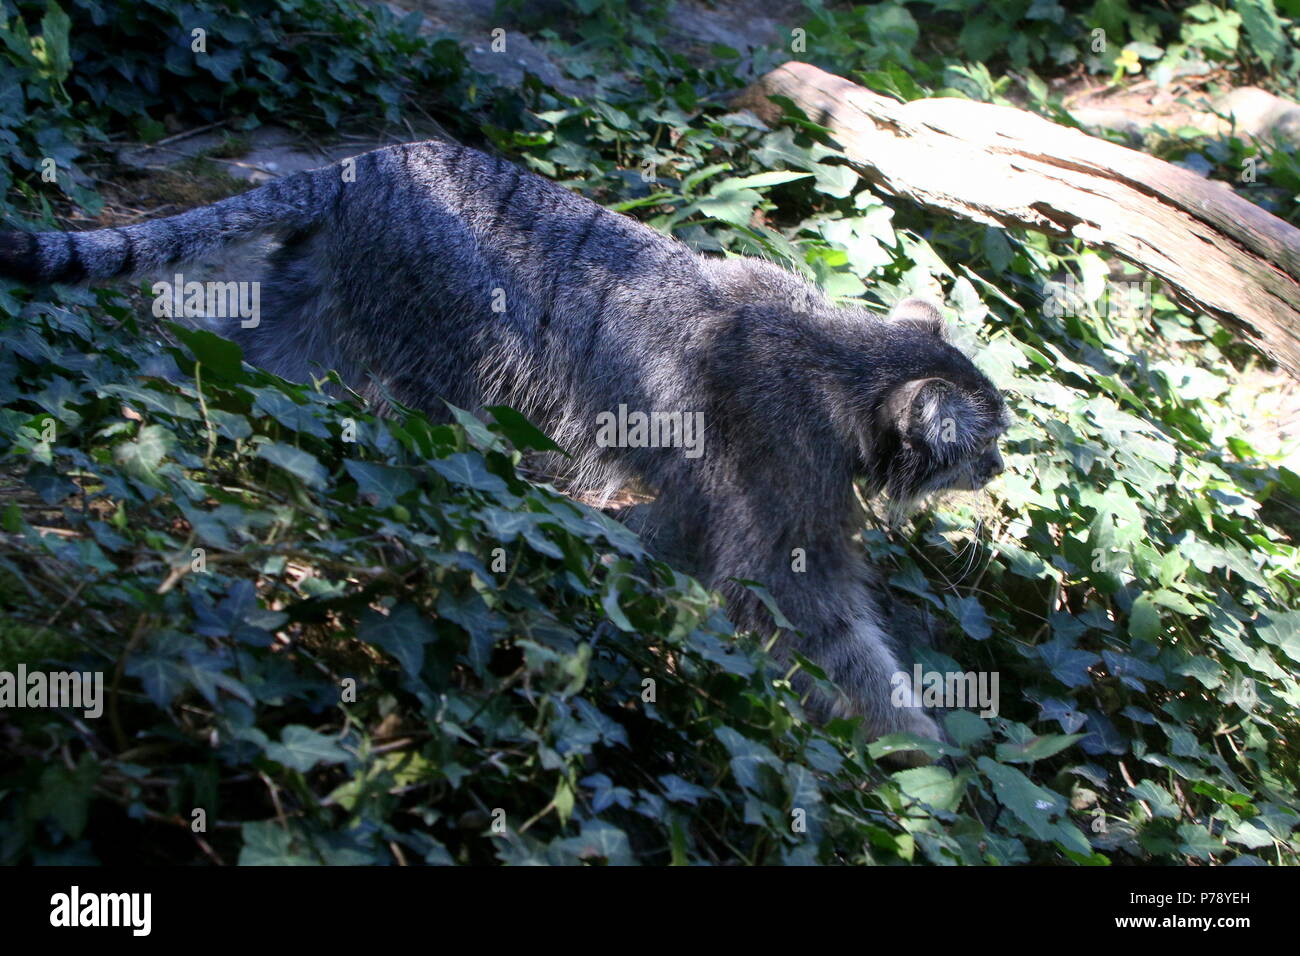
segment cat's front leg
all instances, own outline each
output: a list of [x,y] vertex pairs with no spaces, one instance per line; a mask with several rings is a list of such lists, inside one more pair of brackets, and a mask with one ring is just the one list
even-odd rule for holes
[[[899,664],[876,611],[872,609],[863,611],[853,619],[846,633],[823,643],[818,663],[841,691],[839,698],[830,706],[830,717],[862,717],[869,737],[874,739],[890,734],[904,732],[939,741],[944,739],[942,732],[921,704],[918,689],[912,687],[912,675]],[[930,763],[930,758],[920,749],[890,753],[890,761],[907,766],[918,766]]]

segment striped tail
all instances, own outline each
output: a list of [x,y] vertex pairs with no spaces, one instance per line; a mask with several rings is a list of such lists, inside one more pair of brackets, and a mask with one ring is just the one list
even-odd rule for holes
[[77,232],[0,232],[0,277],[30,283],[69,283],[138,275],[193,260],[224,246],[276,229],[296,230],[311,227],[332,204],[341,186],[341,177],[334,166],[293,174],[242,194],[173,216],[123,227]]

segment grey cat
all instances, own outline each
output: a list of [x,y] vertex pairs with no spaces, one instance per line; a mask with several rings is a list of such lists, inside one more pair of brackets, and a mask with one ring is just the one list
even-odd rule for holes
[[[825,671],[843,693],[809,698],[814,717],[861,715],[871,736],[906,730],[937,739],[940,731],[920,707],[891,704],[891,679],[901,671],[854,534],[862,526],[853,480],[900,503],[946,488],[980,488],[1003,468],[995,441],[1008,424],[1003,398],[965,355],[946,341],[939,311],[922,300],[906,300],[886,320],[862,308],[835,308],[809,283],[761,259],[714,259],[506,161],[455,145],[430,141],[375,150],[339,165],[290,176],[206,207],[129,227],[76,233],[0,233],[0,275],[36,282],[64,282],[143,274],[195,260],[222,247],[270,233],[282,239],[261,276],[261,322],[251,329],[229,320],[223,326],[252,363],[296,381],[333,367],[355,390],[377,401],[385,391],[406,404],[441,416],[443,399],[465,408],[502,403],[519,409],[572,454],[568,467],[576,487],[614,489],[632,480],[653,489],[658,497],[631,517],[651,545],[724,592],[735,625],[770,635],[775,624],[760,600],[736,579],[762,582],[801,635],[776,643],[778,657],[796,648]],[[703,422],[696,456],[629,428],[616,442],[596,441],[599,420],[624,410]]]

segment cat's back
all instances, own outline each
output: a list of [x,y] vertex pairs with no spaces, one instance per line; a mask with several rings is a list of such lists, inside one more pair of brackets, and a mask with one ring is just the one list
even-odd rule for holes
[[352,268],[358,249],[371,248],[379,237],[395,270],[413,267],[427,276],[439,271],[446,278],[459,276],[505,289],[507,300],[524,298],[546,309],[556,309],[580,290],[592,292],[598,299],[622,292],[651,298],[699,278],[695,254],[678,241],[503,158],[452,143],[433,140],[387,147],[356,157],[355,174],[358,190],[344,190],[344,206],[336,217],[335,252],[343,268]]
[[519,238],[530,243],[549,242],[553,248],[561,237],[576,235],[599,243],[598,247],[615,253],[621,245],[680,247],[678,242],[624,215],[608,210],[574,191],[526,169],[510,160],[454,143],[432,140],[385,147],[356,157],[354,175],[357,182],[369,185],[356,193],[358,201],[375,209],[377,221],[395,222],[407,216],[451,215],[461,220],[477,239],[490,245]]

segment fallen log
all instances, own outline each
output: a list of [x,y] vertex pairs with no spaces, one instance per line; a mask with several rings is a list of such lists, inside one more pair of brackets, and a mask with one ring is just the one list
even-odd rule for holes
[[1021,227],[1078,239],[1113,253],[1164,281],[1167,292],[1187,307],[1208,313],[1238,333],[1290,374],[1300,380],[1300,230],[1235,194],[1228,186],[1134,150],[1096,138],[1018,109],[953,98],[934,98],[901,103],[805,63],[789,62],[764,76],[738,98],[735,105],[752,109],[770,123],[783,114],[770,96],[788,97],[813,121],[827,128],[857,170],[883,191],[941,212],[1000,227]]

